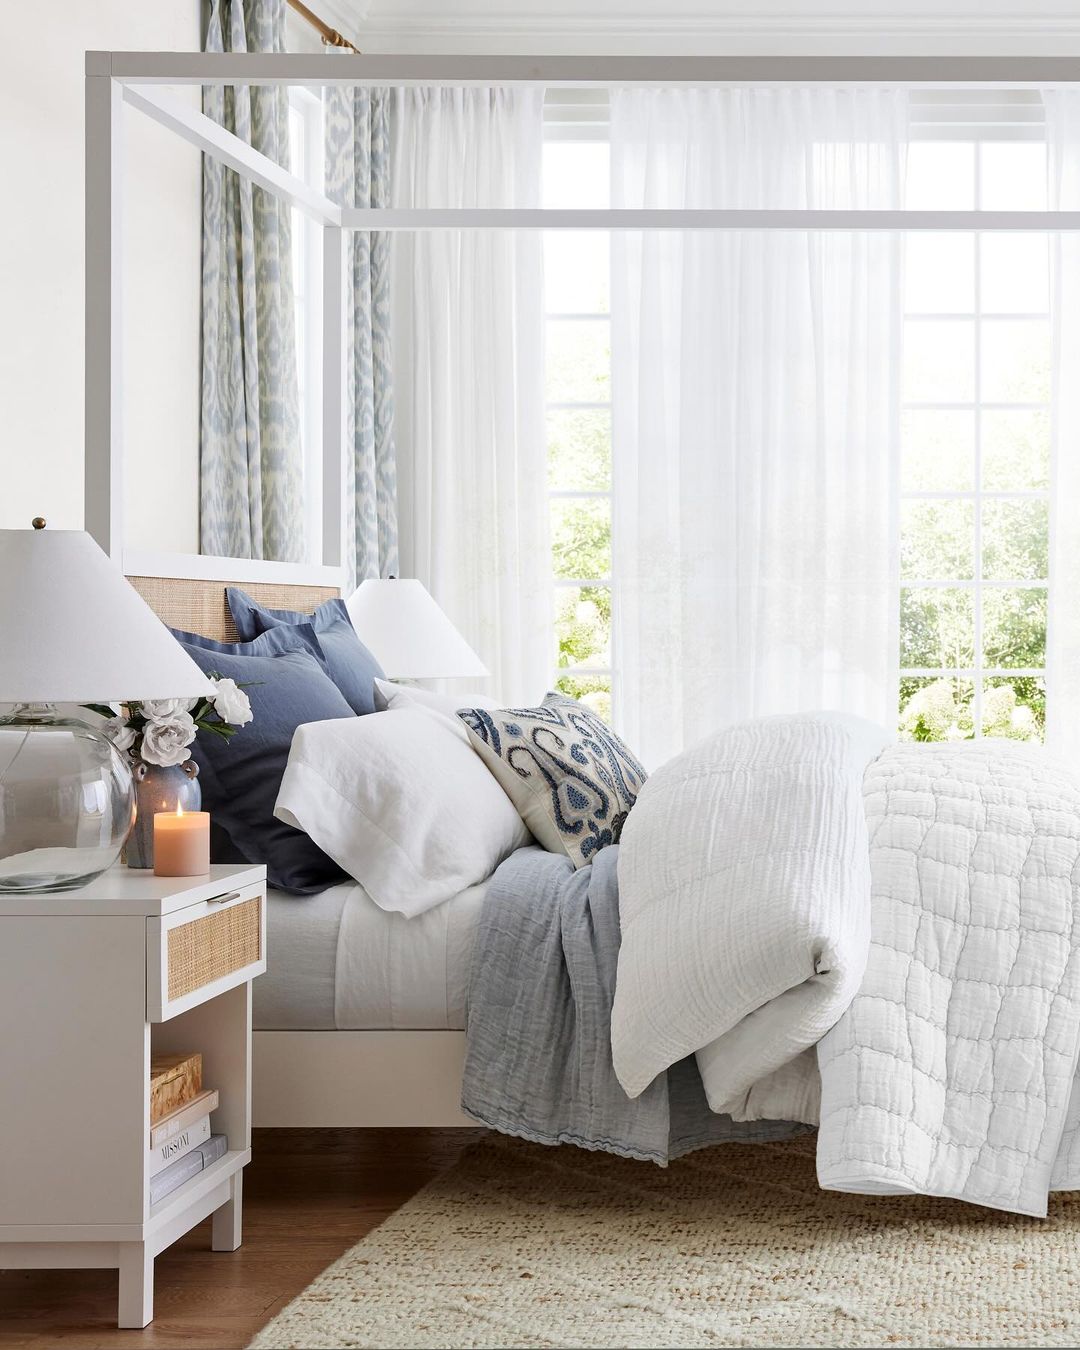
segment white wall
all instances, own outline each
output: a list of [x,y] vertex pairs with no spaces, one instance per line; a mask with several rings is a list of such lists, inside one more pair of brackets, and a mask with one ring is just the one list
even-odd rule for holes
[[[286,15],[286,47],[289,52],[309,54],[322,53],[324,48],[319,34],[294,11],[289,9]],[[322,8],[319,13],[331,26],[335,26],[335,16],[331,14],[325,0],[322,0]]]
[[[0,222],[0,528],[24,527],[39,513],[60,529],[83,525],[83,311],[84,53],[86,49],[199,50],[200,0],[50,0],[50,4],[3,3],[0,52],[0,156],[5,184]],[[200,166],[198,154],[132,110],[125,111],[129,171],[125,195],[125,433],[127,449],[127,542],[131,547],[194,551],[197,545],[199,368]]]

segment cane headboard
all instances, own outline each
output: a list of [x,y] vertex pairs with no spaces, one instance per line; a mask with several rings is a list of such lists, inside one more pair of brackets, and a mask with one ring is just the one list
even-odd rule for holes
[[218,641],[235,642],[238,637],[224,594],[228,585],[237,584],[260,603],[268,607],[310,613],[326,600],[338,597],[340,593],[336,587],[273,582],[243,583],[167,577],[129,576],[128,580],[162,621],[171,627],[198,634]]

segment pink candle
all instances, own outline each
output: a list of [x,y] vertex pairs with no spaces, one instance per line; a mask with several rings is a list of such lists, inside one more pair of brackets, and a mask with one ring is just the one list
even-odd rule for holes
[[178,805],[176,812],[159,812],[154,814],[154,873],[159,876],[176,877],[207,875],[210,869],[210,816],[208,812],[186,812]]

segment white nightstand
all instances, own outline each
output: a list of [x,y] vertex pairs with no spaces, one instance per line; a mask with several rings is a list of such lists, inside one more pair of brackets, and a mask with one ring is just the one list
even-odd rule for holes
[[[144,1327],[153,1316],[153,1268],[155,1255],[213,1212],[213,1250],[232,1251],[241,1244],[241,1171],[250,1158],[251,1042],[251,980],[265,970],[265,868],[214,865],[208,878],[167,879],[117,866],[80,891],[0,897],[0,1268],[115,1267],[119,1270],[119,1327]],[[201,1051],[205,1086],[219,1089],[220,1105],[211,1118],[212,1131],[228,1136],[228,1153],[154,1205],[149,1198],[149,1067],[154,1052]]]

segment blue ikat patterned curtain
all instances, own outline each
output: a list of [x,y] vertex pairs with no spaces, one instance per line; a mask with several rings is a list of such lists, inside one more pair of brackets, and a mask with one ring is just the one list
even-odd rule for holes
[[[346,313],[352,320],[348,328],[348,439],[352,449],[351,492],[347,492],[347,539],[352,539],[352,582],[398,573],[397,495],[390,325],[390,235],[357,231],[351,235],[351,268],[346,268]],[[390,203],[390,90],[327,86],[324,93],[325,181],[327,195],[343,206],[381,207]]]
[[[304,558],[303,463],[300,429],[290,207],[205,155],[203,165],[201,432],[200,436],[201,550],[204,554],[297,561]],[[286,168],[289,160],[288,94],[285,88],[207,86],[203,91],[203,110],[208,116]],[[206,51],[285,51],[285,0],[212,0],[205,47]]]

